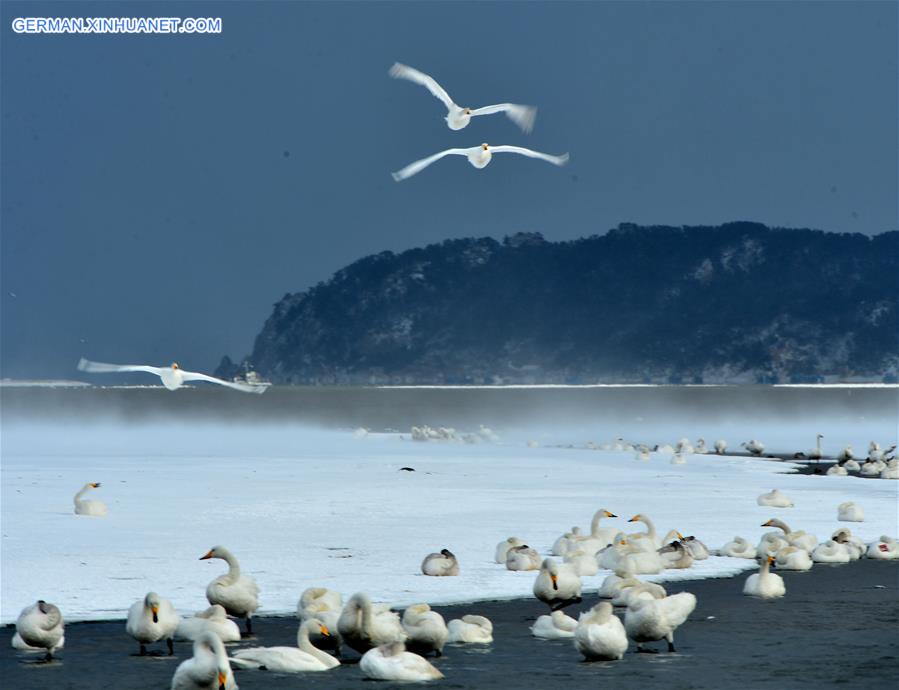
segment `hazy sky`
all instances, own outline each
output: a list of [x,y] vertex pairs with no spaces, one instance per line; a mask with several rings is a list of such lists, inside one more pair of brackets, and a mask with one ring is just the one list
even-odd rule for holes
[[[0,210],[2,214],[0,368],[4,377],[74,377],[78,356],[115,362],[169,363],[210,370],[223,354],[244,356],[276,299],[324,280],[348,262],[382,249],[400,250],[448,238],[539,231],[552,240],[602,233],[618,223],[710,224],[739,219],[779,225],[874,233],[897,227],[897,4],[893,2],[442,3],[80,3],[2,2]],[[223,19],[222,35],[128,36],[16,35],[10,21],[19,16],[211,16]],[[447,129],[441,104],[420,87],[388,78],[387,69],[397,59],[435,75],[459,104],[477,106],[506,100],[539,105],[535,131],[525,136],[502,116],[481,117],[460,133]],[[460,158],[447,159],[406,182],[394,183],[388,172],[444,148],[485,142],[572,153],[567,169],[515,156],[500,157],[480,172]]]

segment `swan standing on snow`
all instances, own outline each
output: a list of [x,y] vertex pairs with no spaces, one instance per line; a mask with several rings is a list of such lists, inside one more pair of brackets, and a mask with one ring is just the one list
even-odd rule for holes
[[169,656],[174,654],[173,638],[180,622],[180,617],[175,611],[170,601],[153,592],[149,592],[143,599],[136,602],[129,609],[126,624],[126,632],[140,643],[140,656],[147,655],[146,645],[162,640],[166,640]]
[[386,606],[375,606],[365,593],[356,593],[348,601],[341,613],[338,623],[338,630],[343,641],[360,654],[380,645],[405,641],[406,633],[400,622],[398,614],[389,610]]
[[[788,525],[780,520],[772,518],[760,526],[765,527],[774,527],[783,531],[783,538],[787,541],[789,545],[797,547],[810,553],[817,544],[817,539],[814,535],[801,531],[792,531]],[[776,536],[778,534],[772,533]]]
[[648,592],[642,592],[637,597],[632,597],[625,614],[624,625],[627,635],[637,643],[637,652],[643,652],[642,643],[666,639],[669,653],[674,653],[673,632],[685,621],[695,608],[697,601],[695,595],[684,592],[658,599]]
[[779,575],[770,572],[770,568],[775,560],[774,556],[769,556],[761,560],[759,572],[751,575],[746,580],[743,591],[744,594],[765,599],[779,598],[785,596],[785,587],[783,579]]
[[223,546],[214,546],[199,560],[214,559],[226,560],[229,567],[228,573],[220,576],[211,581],[206,590],[207,601],[211,604],[218,604],[224,607],[227,613],[232,616],[245,619],[247,634],[252,633],[251,616],[257,609],[259,605],[258,599],[259,589],[254,579],[241,573],[240,565],[232,553]]
[[628,646],[628,641],[624,626],[619,618],[613,614],[612,605],[607,602],[600,602],[588,611],[580,614],[574,636],[574,643],[577,650],[582,653],[587,660],[621,660]]
[[112,373],[145,372],[159,376],[164,386],[168,389],[174,391],[191,381],[204,381],[214,383],[244,392],[260,394],[266,390],[267,385],[253,385],[227,381],[200,373],[182,370],[176,362],[169,367],[156,367],[145,365],[120,365],[89,361],[83,358],[78,362],[78,369],[90,373]]
[[536,116],[536,107],[507,103],[488,106],[475,109],[456,105],[445,90],[430,76],[400,63],[394,63],[389,72],[391,77],[409,80],[425,87],[446,106],[448,113],[445,119],[449,128],[453,130],[461,130],[469,124],[471,117],[504,112],[508,117],[526,133],[531,132]]
[[448,149],[411,163],[399,171],[391,173],[395,181],[402,181],[418,173],[433,163],[449,155],[459,155],[466,156],[469,163],[477,169],[482,169],[489,164],[494,153],[515,153],[529,157],[540,159],[558,166],[564,166],[570,157],[568,153],[557,156],[534,151],[523,147],[508,145],[492,146],[487,143],[483,143],[479,146],[467,148],[456,148]]
[[174,674],[170,690],[237,690],[238,686],[234,679],[230,664],[222,642],[218,636],[211,632],[205,632],[200,635],[193,645],[193,656],[180,664]]
[[714,446],[716,454],[720,455],[724,455],[726,451],[727,447],[727,441],[723,439],[718,439],[720,440],[716,440]]
[[511,571],[522,571],[539,570],[541,563],[539,553],[534,549],[525,544],[520,546],[509,549],[507,553],[505,564],[507,569]]
[[497,545],[495,552],[495,562],[501,564],[505,564],[507,559],[507,554],[510,549],[519,547],[526,544],[520,539],[516,537],[509,537]]
[[195,641],[205,632],[211,632],[219,637],[224,643],[241,641],[240,630],[236,623],[228,618],[225,609],[220,605],[216,604],[209,607],[205,610],[197,613],[192,617],[185,618],[181,620],[174,634],[175,640],[182,640]]
[[534,595],[549,606],[552,610],[560,609],[572,603],[581,602],[581,581],[573,568],[566,564],[559,564],[548,558],[543,561],[533,587]]
[[447,642],[454,644],[488,644],[493,642],[492,632],[493,626],[490,620],[481,615],[465,615],[460,619],[453,619],[447,623],[448,635]]
[[406,608],[402,617],[402,625],[407,635],[406,646],[408,650],[424,656],[433,651],[437,657],[442,656],[442,651],[448,639],[448,629],[442,615],[432,610],[428,604],[423,603],[414,605]]
[[861,506],[860,506],[850,501],[839,504],[838,509],[838,521],[860,522],[864,522],[864,512]]
[[556,610],[550,614],[540,615],[530,629],[534,637],[541,639],[555,640],[556,639],[573,638],[575,634],[575,630],[577,626],[577,621],[560,610]]
[[764,452],[765,448],[764,444],[754,439],[740,444],[744,448],[752,455],[756,456],[760,456]]
[[310,619],[299,625],[297,636],[297,647],[261,647],[242,649],[235,652],[231,661],[234,667],[241,669],[252,668],[263,668],[272,672],[293,673],[326,671],[341,665],[337,659],[314,646],[310,640],[310,632],[317,635],[330,636],[330,631],[320,621]]
[[878,541],[871,542],[867,547],[866,556],[871,559],[882,560],[894,560],[899,559],[899,544],[896,539],[883,534]]
[[36,603],[23,609],[16,622],[16,631],[21,640],[29,647],[47,650],[46,659],[51,661],[54,653],[64,645],[64,620],[58,607],[43,600],[38,600]]
[[775,507],[782,508],[793,507],[794,505],[793,501],[787,496],[778,490],[774,488],[771,492],[761,494],[757,499],[757,504],[760,506]]
[[424,575],[429,576],[459,576],[459,564],[454,554],[447,549],[443,549],[438,553],[432,553],[425,557],[421,565],[421,570]]
[[365,652],[359,663],[359,668],[366,677],[377,680],[412,681],[426,681],[443,678],[443,674],[425,658],[406,650],[402,641],[382,645]]
[[722,556],[751,559],[756,559],[757,549],[745,539],[739,536],[735,536],[732,541],[728,542],[718,550],[718,555]]
[[101,517],[107,515],[108,511],[106,504],[98,500],[90,500],[81,498],[91,489],[98,488],[102,485],[98,482],[85,484],[80,491],[74,496],[74,511],[76,515],[94,516]]

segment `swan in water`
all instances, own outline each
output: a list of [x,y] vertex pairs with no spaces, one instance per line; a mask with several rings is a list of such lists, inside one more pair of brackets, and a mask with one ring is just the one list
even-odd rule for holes
[[559,536],[553,544],[551,551],[552,555],[559,556],[565,556],[568,551],[573,548],[572,546],[572,542],[575,538],[583,536],[580,527],[574,525],[569,532],[566,532]]
[[339,666],[340,662],[333,656],[315,647],[310,640],[310,634],[329,636],[331,632],[320,621],[311,619],[299,624],[296,647],[281,646],[273,647],[260,647],[241,649],[235,652],[231,661],[234,667],[239,669],[262,668],[273,672],[290,673],[326,671]]
[[848,475],[848,471],[845,467],[839,464],[834,464],[828,468],[825,474],[828,476],[844,476]]
[[64,620],[58,607],[43,600],[38,600],[36,603],[23,609],[17,619],[16,624],[16,632],[23,643],[29,647],[46,650],[46,660],[52,659],[55,652],[62,648],[64,641]]
[[642,514],[637,514],[628,520],[628,522],[642,522],[647,528],[646,532],[627,534],[628,543],[643,549],[655,551],[661,547],[663,543],[659,537],[653,522],[646,516]]
[[757,504],[761,506],[783,508],[793,507],[794,505],[793,501],[787,496],[778,490],[774,488],[771,492],[761,494],[757,499]]
[[170,601],[153,592],[149,592],[144,598],[132,604],[129,610],[126,623],[126,632],[140,643],[140,656],[146,655],[146,645],[162,640],[166,640],[169,656],[174,654],[173,638],[180,622],[180,617],[175,611]]
[[615,518],[618,516],[605,509],[600,509],[595,512],[592,518],[591,523],[590,534],[583,536],[575,536],[570,542],[570,548],[578,548],[592,555],[611,544],[619,529],[600,526],[600,521],[605,518]]
[[499,543],[496,548],[495,553],[495,562],[501,564],[505,564],[507,559],[507,554],[510,549],[519,547],[525,545],[524,541],[516,537],[509,537],[509,538]]
[[718,551],[718,555],[738,558],[755,559],[757,552],[756,548],[744,538],[736,535],[732,540],[721,547]]
[[581,581],[574,569],[570,565],[557,563],[548,557],[542,563],[533,587],[535,597],[547,604],[554,610],[562,608],[570,604],[581,601]]
[[693,565],[694,559],[691,551],[679,540],[675,540],[658,550],[665,569],[685,569],[689,568]]
[[445,118],[448,126],[451,130],[461,130],[469,124],[471,117],[504,112],[508,117],[526,133],[531,132],[536,116],[536,107],[507,103],[482,107],[475,109],[456,105],[445,90],[432,77],[406,65],[396,62],[389,71],[390,77],[408,80],[425,87],[430,93],[441,101],[447,109],[448,113]]
[[251,616],[257,609],[259,605],[258,599],[259,589],[254,579],[241,573],[241,568],[236,558],[229,550],[222,546],[215,546],[204,555],[199,560],[218,559],[225,560],[229,567],[228,573],[217,577],[210,582],[206,590],[207,601],[211,604],[218,604],[224,607],[227,613],[232,616],[245,619],[247,634],[252,633]]
[[684,592],[658,599],[650,592],[644,591],[632,597],[626,610],[624,624],[627,635],[637,643],[637,652],[644,651],[642,643],[666,639],[669,653],[675,652],[673,632],[685,621],[695,608],[697,603],[695,595]]
[[871,542],[867,547],[866,556],[871,559],[884,560],[894,560],[899,559],[899,544],[896,539],[883,534],[878,541]]
[[437,657],[442,656],[442,650],[448,639],[448,629],[442,615],[432,610],[428,604],[422,603],[406,608],[402,617],[402,625],[407,635],[405,644],[408,650],[424,656],[433,651]]
[[760,456],[764,452],[765,448],[764,444],[754,439],[740,444],[744,448],[752,455],[756,456]]
[[230,664],[221,639],[212,632],[204,632],[195,641],[193,645],[193,656],[180,664],[177,668],[172,681],[171,690],[237,690],[238,686],[234,679]]
[[181,620],[174,634],[175,640],[184,640],[193,641],[206,631],[216,634],[224,643],[241,641],[240,630],[236,623],[228,618],[225,610],[221,605],[215,604],[202,611],[197,613],[192,617],[185,618]]
[[108,511],[106,504],[101,501],[81,498],[91,489],[98,488],[102,485],[98,482],[85,484],[74,498],[74,510],[75,514],[80,515],[101,517],[107,515]]
[[572,566],[578,576],[584,577],[596,575],[599,569],[599,565],[595,556],[579,548],[575,550],[567,552],[563,558],[563,562]]
[[397,614],[385,606],[375,606],[365,593],[356,593],[349,599],[340,616],[338,623],[338,630],[343,641],[359,653],[365,653],[369,649],[394,642],[403,642],[406,638],[406,633]]
[[821,434],[816,434],[816,447],[809,450],[806,454],[806,458],[813,460],[819,460],[823,458],[823,453],[821,447],[821,440],[824,436]]
[[459,565],[456,556],[447,549],[443,549],[438,553],[431,553],[426,556],[421,565],[421,570],[424,575],[429,576],[459,576]]
[[783,579],[779,575],[770,572],[770,568],[775,560],[774,556],[768,556],[761,560],[759,572],[751,575],[746,580],[743,591],[744,594],[765,599],[779,598],[785,596],[785,587]]
[[169,367],[157,367],[145,365],[120,365],[89,361],[83,358],[79,361],[78,370],[90,373],[112,373],[145,372],[159,376],[164,386],[168,389],[173,391],[182,387],[185,383],[193,381],[204,381],[214,383],[244,392],[260,394],[266,390],[266,385],[256,385],[227,381],[200,373],[186,371],[180,368],[178,364],[174,363]]
[[727,447],[727,441],[723,439],[718,439],[720,440],[716,440],[714,446],[716,454],[720,455],[724,455],[726,451]]
[[538,552],[534,549],[525,544],[509,549],[505,564],[507,569],[513,571],[525,571],[536,570],[540,568],[541,561]]
[[449,155],[459,155],[466,156],[470,164],[477,169],[482,169],[490,163],[493,154],[506,152],[515,153],[529,157],[540,159],[558,166],[566,165],[569,157],[567,153],[557,156],[534,151],[523,147],[508,145],[492,146],[484,142],[479,146],[467,148],[454,148],[448,149],[411,163],[399,171],[391,173],[395,181],[402,181],[416,174],[433,163]]
[[451,620],[447,623],[448,635],[447,643],[455,644],[488,644],[493,642],[493,626],[490,620],[483,616],[470,614],[458,619]]
[[801,531],[792,531],[787,524],[780,520],[772,518],[760,526],[765,527],[774,527],[783,531],[783,538],[787,541],[789,545],[798,547],[810,553],[817,544],[817,539],[814,535]]
[[612,604],[605,602],[600,602],[588,611],[580,614],[574,635],[574,643],[577,650],[582,653],[587,660],[620,660],[628,648],[628,640],[624,626],[619,618],[613,614]]
[[850,501],[839,504],[837,520],[839,521],[858,522],[864,522],[864,512],[862,507],[853,502]]
[[376,647],[365,652],[359,663],[359,668],[366,677],[377,680],[412,681],[426,681],[443,678],[443,674],[425,658],[406,650],[403,642],[399,641]]
[[837,457],[837,462],[842,463],[854,459],[854,453],[853,448],[851,444],[847,444],[840,452]]
[[816,563],[848,563],[851,559],[849,549],[843,544],[832,539],[818,545],[812,553],[812,561]]
[[782,549],[775,554],[775,564],[778,569],[794,571],[806,571],[811,569],[813,564],[808,552],[801,548],[794,546],[789,546]]
[[577,626],[577,621],[560,610],[555,610],[551,614],[539,616],[530,629],[534,637],[541,639],[547,639],[552,640],[556,639],[573,638],[575,634],[575,630]]

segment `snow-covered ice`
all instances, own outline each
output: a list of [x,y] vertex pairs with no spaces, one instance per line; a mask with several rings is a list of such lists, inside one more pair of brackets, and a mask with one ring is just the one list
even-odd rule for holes
[[[511,572],[492,562],[495,543],[516,535],[546,554],[557,536],[575,524],[588,529],[593,511],[606,507],[620,517],[603,523],[637,531],[626,519],[639,512],[651,516],[661,534],[673,527],[716,548],[739,534],[754,542],[769,529],[759,526],[773,516],[826,540],[838,526],[836,505],[851,499],[864,508],[865,522],[851,525],[853,532],[870,542],[882,534],[897,535],[897,482],[849,477],[787,475],[788,463],[691,454],[686,465],[670,465],[668,456],[654,455],[648,463],[634,460],[634,453],[525,446],[526,435],[494,444],[419,443],[393,435],[311,430],[291,426],[119,425],[50,426],[7,424],[2,433],[2,623],[12,622],[23,607],[40,597],[59,605],[67,620],[122,618],[130,604],[151,589],[170,599],[182,613],[206,608],[205,585],[227,567],[222,561],[198,561],[212,545],[226,545],[261,586],[261,613],[291,613],[306,586],[325,586],[348,594],[364,590],[377,600],[400,606],[422,601],[434,604],[531,595],[535,572]],[[652,580],[726,576],[755,566],[753,561],[713,557],[685,571],[668,571]],[[429,578],[419,572],[423,556],[447,547],[460,558],[460,577]],[[106,519],[73,515],[72,496],[87,481],[103,482],[91,495],[110,506]],[[795,508],[775,509],[756,506],[757,495],[777,487],[795,500]],[[872,429],[850,429],[841,438],[863,446]],[[584,579],[584,594],[593,594],[608,571]],[[807,428],[794,444],[804,448]],[[837,432],[828,425],[828,437],[836,440]],[[572,437],[571,442],[582,447],[585,439]]]

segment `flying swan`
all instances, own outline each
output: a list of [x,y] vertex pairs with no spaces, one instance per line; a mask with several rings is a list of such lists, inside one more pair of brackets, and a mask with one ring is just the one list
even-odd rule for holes
[[178,364],[174,363],[169,367],[156,367],[145,365],[120,365],[91,361],[81,358],[78,364],[78,370],[90,373],[112,373],[145,372],[159,376],[164,386],[168,389],[174,391],[190,381],[205,381],[218,384],[244,392],[260,394],[266,390],[267,386],[263,385],[253,385],[227,381],[200,373],[186,371],[180,368]]
[[459,155],[466,156],[470,164],[476,168],[481,169],[485,167],[490,163],[493,153],[501,153],[505,152],[516,153],[529,157],[541,159],[559,166],[565,165],[570,157],[567,153],[557,156],[541,153],[522,147],[508,145],[492,146],[484,142],[482,145],[469,148],[454,148],[445,150],[410,164],[399,171],[392,173],[394,180],[400,182],[418,173],[433,163],[449,155]]

